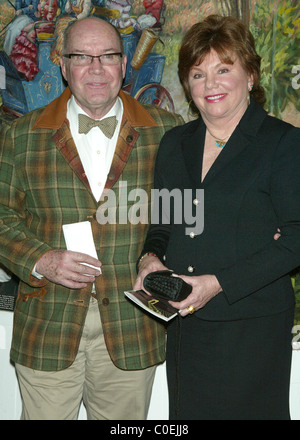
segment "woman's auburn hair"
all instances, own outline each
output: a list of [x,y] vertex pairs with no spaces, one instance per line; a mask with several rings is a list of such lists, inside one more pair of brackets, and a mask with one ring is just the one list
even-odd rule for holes
[[254,37],[248,28],[239,20],[231,16],[225,17],[217,15],[210,15],[202,21],[193,25],[184,37],[179,53],[178,74],[188,102],[193,113],[199,113],[199,111],[193,102],[188,83],[188,79],[191,68],[195,65],[199,65],[210,51],[213,50],[217,53],[221,61],[227,64],[232,64],[237,56],[240,61],[242,66],[247,73],[253,76],[253,87],[250,93],[262,107],[266,101],[264,88],[260,85],[260,78],[261,74],[260,70],[261,58],[256,51]]

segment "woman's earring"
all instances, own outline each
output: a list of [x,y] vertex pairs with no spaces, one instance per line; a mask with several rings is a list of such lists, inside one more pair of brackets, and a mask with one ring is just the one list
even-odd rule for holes
[[192,111],[191,106],[191,105],[193,102],[192,98],[188,103],[188,109],[187,116],[189,121],[195,119],[195,113]]

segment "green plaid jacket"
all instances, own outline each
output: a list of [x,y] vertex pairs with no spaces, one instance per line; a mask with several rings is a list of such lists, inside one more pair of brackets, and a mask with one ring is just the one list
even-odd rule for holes
[[[99,224],[95,215],[99,206],[92,194],[69,129],[66,112],[70,92],[68,87],[61,96],[43,109],[38,109],[2,128],[0,147],[0,250],[1,262],[21,279],[15,311],[11,358],[15,362],[34,369],[52,371],[66,368],[73,362],[77,352],[90,300],[91,286],[81,290],[72,290],[45,280],[37,280],[31,273],[38,258],[51,249],[66,249],[61,225],[89,220],[92,225],[95,244],[102,267],[103,275],[97,278],[96,291],[106,344],[112,360],[116,366],[122,369],[142,369],[165,360],[165,327],[140,310],[125,298],[124,291],[132,288],[136,277],[136,261],[142,248],[148,224]],[[129,212],[134,203],[119,197],[120,182],[126,182],[128,193],[135,188],[144,189],[149,193],[153,185],[153,169],[158,145],[164,133],[174,126],[183,123],[182,118],[155,107],[142,105],[126,94],[119,92],[125,109],[115,154],[106,185],[106,189],[114,189],[117,204],[116,217],[118,221],[120,210]]]

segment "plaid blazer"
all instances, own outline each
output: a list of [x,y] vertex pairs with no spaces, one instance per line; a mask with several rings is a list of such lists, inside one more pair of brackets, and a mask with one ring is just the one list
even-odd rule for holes
[[74,290],[49,282],[45,279],[37,280],[31,273],[36,262],[44,253],[52,249],[66,249],[61,225],[89,220],[91,222],[96,249],[102,265],[102,275],[96,280],[96,291],[106,344],[112,360],[116,366],[122,369],[142,369],[163,361],[165,357],[165,327],[140,310],[125,298],[124,291],[132,288],[136,277],[136,261],[141,251],[148,226],[147,222],[136,224],[118,221],[120,215],[123,220],[133,207],[134,203],[119,195],[127,187],[127,194],[135,189],[143,189],[149,194],[153,184],[153,171],[158,145],[165,132],[174,126],[183,123],[182,118],[155,107],[142,105],[121,91],[120,95],[124,106],[124,114],[115,153],[105,188],[113,190],[116,198],[116,224],[99,224],[96,217],[97,210],[101,204],[94,199],[71,135],[66,113],[70,92],[68,87],[62,95],[43,109],[38,109],[2,128],[0,147],[0,248],[1,262],[21,279],[15,311],[11,357],[13,361],[34,369],[52,371],[66,368],[75,360],[90,300],[91,286],[81,290]]

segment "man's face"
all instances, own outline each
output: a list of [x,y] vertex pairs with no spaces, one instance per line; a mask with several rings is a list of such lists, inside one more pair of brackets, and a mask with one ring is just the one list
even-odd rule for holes
[[[79,106],[90,116],[95,119],[99,119],[106,115],[114,104],[119,93],[126,70],[126,56],[124,55],[116,65],[105,66],[95,57],[90,65],[83,66],[74,65],[71,58],[61,57],[61,65],[62,73],[68,84]],[[69,40],[65,52],[71,54],[101,55],[107,53],[121,52],[120,42],[115,32],[106,21],[90,19],[79,20],[70,31]]]

